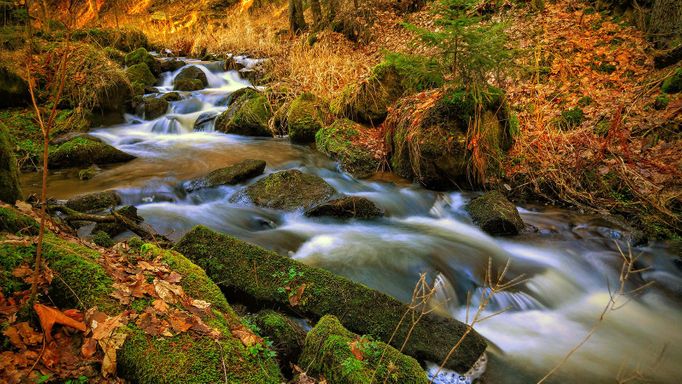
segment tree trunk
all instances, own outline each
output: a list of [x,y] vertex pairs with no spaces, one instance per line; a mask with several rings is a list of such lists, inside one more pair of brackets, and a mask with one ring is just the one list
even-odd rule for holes
[[661,49],[672,48],[668,45],[675,41],[678,37],[682,36],[682,0],[654,0],[649,23],[648,31],[656,47]]
[[322,8],[321,10],[320,0],[310,0],[311,12],[312,10],[313,18],[313,25],[314,29],[318,29],[320,26],[322,22]]
[[305,30],[307,26],[305,22],[303,11],[303,7],[302,0],[289,0],[289,15],[290,29],[293,34],[297,34]]

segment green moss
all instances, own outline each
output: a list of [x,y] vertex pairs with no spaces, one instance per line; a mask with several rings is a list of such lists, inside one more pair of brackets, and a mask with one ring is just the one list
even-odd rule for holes
[[95,233],[94,233],[92,237],[92,241],[97,245],[105,248],[109,248],[116,244],[115,243],[109,235],[109,234],[103,231],[99,231]]
[[662,85],[662,91],[669,94],[678,93],[682,91],[682,67],[677,68],[673,75],[665,80]]
[[498,191],[492,191],[486,193],[479,197],[474,199],[468,204],[466,208],[475,223],[481,227],[484,231],[492,235],[514,235],[519,233],[524,228],[524,224],[515,206],[503,195]]
[[[205,270],[207,274],[225,288],[254,299],[287,307],[301,314],[316,318],[329,314],[337,316],[346,327],[355,332],[372,335],[386,342],[396,329],[393,345],[401,345],[408,331],[408,324],[398,325],[401,318],[408,310],[407,306],[386,295],[321,269],[307,266],[299,262],[229,236],[220,234],[201,226],[193,229],[175,245],[175,249],[191,259]],[[442,361],[451,349],[453,340],[458,340],[467,327],[455,320],[430,314],[424,317],[414,329],[405,349],[406,354],[432,361]],[[486,348],[486,343],[477,333],[471,332],[448,362],[447,366],[461,372],[467,371]],[[285,272],[291,269],[302,272],[291,289],[298,289],[305,284],[299,303],[292,308],[287,296],[281,294],[279,288],[285,287],[288,277]]]
[[148,66],[144,63],[140,63],[129,67],[126,70],[126,74],[130,82],[134,84],[141,84],[146,86],[150,86],[156,84],[156,78],[151,71]]
[[240,135],[251,136],[273,136],[268,126],[268,122],[272,115],[272,111],[269,103],[266,97],[261,93],[253,89],[249,88],[239,94],[227,110],[217,117],[215,124],[215,129],[221,132]]
[[34,219],[30,217],[17,212],[16,210],[10,208],[0,207],[0,232],[6,232],[18,235],[34,235],[38,234],[38,224]]
[[14,155],[14,151],[9,134],[4,124],[0,122],[0,200],[12,204],[21,199],[22,195],[19,178],[17,162]]
[[266,166],[266,162],[261,160],[247,159],[231,165],[227,167],[218,169],[211,172],[206,176],[191,181],[184,187],[188,191],[192,191],[203,188],[208,188],[223,185],[235,185],[260,175],[264,172]]
[[271,310],[263,310],[244,319],[253,327],[255,332],[271,341],[273,347],[277,353],[280,366],[284,370],[290,370],[290,363],[296,363],[304,345],[305,333],[300,327],[287,317],[281,314]]
[[581,125],[584,119],[584,113],[582,109],[578,107],[573,108],[562,111],[561,116],[558,122],[559,126],[564,129],[571,129],[577,127]]
[[664,110],[668,107],[670,100],[670,98],[666,95],[661,95],[657,96],[653,104],[654,109],[659,110]]
[[355,141],[359,134],[356,123],[346,119],[342,119],[336,121],[331,125],[318,131],[315,137],[317,149],[340,162],[343,170],[348,172],[357,177],[368,177],[375,173],[379,167],[379,162],[374,157],[369,149],[360,145],[355,143]]
[[125,55],[124,60],[125,65],[129,67],[134,65],[143,63],[147,65],[150,70],[156,66],[157,62],[152,55],[148,53],[146,49],[141,47]]
[[295,99],[291,105],[287,115],[287,123],[289,136],[292,142],[297,143],[309,143],[315,141],[315,135],[324,125],[325,115],[328,108],[325,103],[315,96],[309,93],[304,93]]
[[290,211],[302,208],[309,208],[326,200],[336,193],[333,187],[317,176],[305,173],[298,170],[288,170],[271,174],[266,177],[247,187],[245,194],[255,205],[275,209]]
[[61,168],[88,165],[91,164],[106,164],[124,162],[134,159],[135,157],[119,150],[111,146],[89,138],[82,137],[78,137],[50,150],[49,155],[49,163],[52,168]]
[[[306,368],[307,374],[315,376],[321,375],[331,382],[355,384],[361,384],[373,382],[386,383],[428,383],[426,374],[417,361],[410,357],[404,355],[394,348],[378,341],[374,341],[371,337],[360,337],[345,329],[335,316],[324,316],[312,330],[307,334],[304,351],[299,361],[299,365]],[[362,360],[359,360],[353,352],[362,354]]]

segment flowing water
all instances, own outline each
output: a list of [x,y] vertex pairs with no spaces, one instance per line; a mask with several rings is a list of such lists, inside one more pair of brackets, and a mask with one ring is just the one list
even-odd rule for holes
[[[435,306],[438,311],[464,321],[467,316],[467,296],[471,292],[470,308],[477,308],[489,260],[499,272],[509,259],[508,279],[523,275],[526,280],[514,289],[496,295],[483,315],[508,310],[477,325],[477,330],[491,341],[487,375],[489,383],[535,383],[589,333],[617,286],[623,258],[616,244],[620,229],[607,226],[599,218],[565,210],[543,207],[519,208],[525,222],[536,227],[538,231],[511,238],[491,238],[473,225],[463,207],[475,194],[456,192],[437,194],[393,177],[359,181],[339,171],[336,164],[308,147],[292,145],[287,139],[260,139],[215,133],[210,122],[195,127],[196,120],[225,110],[231,92],[249,85],[236,71],[223,72],[216,63],[189,62],[206,71],[210,87],[197,92],[180,92],[185,99],[172,103],[166,115],[152,122],[128,115],[124,124],[93,130],[92,135],[138,158],[128,163],[106,167],[90,181],[79,181],[76,170],[58,171],[49,176],[51,196],[65,198],[82,193],[116,188],[123,196],[124,204],[137,205],[140,215],[159,232],[176,239],[198,223],[285,254],[310,265],[322,267],[409,302],[420,273],[427,273],[430,281],[436,282]],[[549,383],[612,383],[637,372],[657,383],[682,383],[682,263],[659,244],[631,250],[640,257],[638,267],[649,267],[626,282],[626,289],[634,289],[651,281],[655,283],[621,308],[608,313],[590,339],[577,350]],[[388,216],[378,220],[341,222],[331,219],[309,219],[300,212],[287,213],[255,207],[247,201],[230,199],[245,186],[231,186],[185,193],[183,182],[249,157],[267,161],[266,173],[295,168],[323,177],[342,194],[367,197],[386,211]],[[37,191],[40,175],[26,174],[23,181],[27,191]],[[158,88],[163,92],[171,91],[174,73],[165,73]],[[441,382],[459,382],[444,375]],[[628,252],[627,244],[619,243],[624,252]]]

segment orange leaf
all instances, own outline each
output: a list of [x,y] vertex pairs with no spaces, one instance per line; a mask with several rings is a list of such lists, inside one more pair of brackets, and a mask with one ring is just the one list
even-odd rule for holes
[[306,287],[306,283],[302,283],[296,290],[295,294],[289,296],[289,301],[291,306],[296,306],[299,304],[303,294]]
[[55,324],[59,324],[73,328],[84,332],[86,331],[86,327],[84,323],[75,320],[67,316],[59,310],[45,306],[41,304],[35,304],[34,309],[38,316],[46,338],[49,341],[53,340],[51,335],[52,329]]
[[349,345],[351,352],[356,358],[357,359],[361,361],[365,359],[362,352],[359,347],[359,342],[360,341],[357,340],[350,342]]

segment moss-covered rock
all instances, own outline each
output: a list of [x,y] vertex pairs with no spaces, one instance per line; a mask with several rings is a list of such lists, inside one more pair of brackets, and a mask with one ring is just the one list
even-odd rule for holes
[[389,107],[404,95],[442,85],[444,80],[436,62],[419,56],[396,54],[388,54],[384,61],[373,68],[368,79],[359,84],[350,86],[343,92],[337,108],[344,116],[356,121],[373,125],[378,125],[386,118]]
[[370,382],[404,384],[424,384],[429,383],[425,372],[414,358],[404,355],[394,348],[380,341],[375,341],[370,337],[361,337],[345,329],[336,317],[328,315],[321,318],[317,324],[307,335],[304,350],[299,361],[299,366],[305,367],[307,374],[317,377],[321,376],[333,383],[364,384]]
[[126,74],[131,84],[136,87],[136,94],[142,94],[141,90],[143,91],[145,86],[150,86],[156,84],[156,78],[151,71],[147,65],[143,63],[139,63],[131,66],[126,69]]
[[35,220],[8,207],[0,206],[0,232],[5,232],[16,235],[37,235],[39,229],[38,224]]
[[384,212],[380,209],[371,201],[363,197],[351,196],[328,201],[314,207],[306,211],[304,215],[311,217],[321,217],[325,216],[346,219],[352,218],[369,219],[383,216]]
[[[281,382],[281,375],[274,360],[268,355],[251,353],[230,331],[234,325],[242,324],[226,301],[219,289],[206,275],[203,270],[178,253],[159,249],[151,245],[146,245],[142,248],[148,258],[159,258],[182,277],[180,284],[186,293],[193,298],[211,303],[212,314],[203,321],[221,332],[221,337],[216,339],[184,333],[171,337],[151,337],[132,323],[120,329],[128,335],[118,354],[118,376],[135,383],[211,383],[220,382],[257,384],[266,383],[277,384]],[[63,240],[48,232],[45,237],[44,256],[48,265],[60,278],[54,280],[50,289],[50,297],[58,307],[88,309],[95,307],[111,316],[131,308],[121,306],[118,301],[111,297],[113,281],[104,268],[98,263],[99,253],[78,243]],[[35,253],[35,245],[20,245],[0,242],[0,286],[6,296],[17,290],[28,288],[7,273],[23,263],[31,262]]]
[[193,191],[198,189],[214,187],[222,185],[235,185],[260,175],[264,172],[266,165],[265,161],[259,160],[248,159],[221,169],[214,170],[204,177],[189,181],[185,187],[187,191]]
[[[429,188],[439,190],[483,183],[482,177],[500,173],[500,165],[506,150],[510,149],[512,142],[509,114],[503,91],[491,88],[476,97],[464,90],[443,88],[418,94],[399,101],[385,123],[386,137],[390,155],[390,163],[394,172],[403,177],[416,181]],[[433,100],[428,108],[419,108],[426,98]],[[475,137],[476,146],[469,145]],[[482,108],[476,113],[479,102]]]
[[143,98],[143,101],[136,108],[137,114],[147,120],[152,120],[160,117],[164,115],[167,111],[170,104],[167,100],[162,97],[147,96]]
[[19,76],[3,66],[0,66],[0,108],[14,107],[26,105],[30,102],[30,96],[27,82]]
[[49,157],[49,164],[51,168],[63,168],[81,166],[92,164],[98,165],[125,162],[135,159],[135,156],[123,152],[107,144],[85,137],[78,137],[56,147],[50,150]]
[[145,48],[141,47],[127,54],[124,59],[125,65],[129,67],[135,65],[143,63],[147,65],[150,70],[154,75],[158,75],[161,71],[160,64]]
[[96,211],[115,207],[121,204],[121,198],[116,191],[103,191],[92,193],[84,194],[73,197],[67,201],[66,206],[71,209],[81,212],[85,212]]
[[682,67],[677,68],[673,75],[665,80],[662,85],[662,91],[669,94],[677,93],[682,92]]
[[354,176],[360,178],[368,177],[374,174],[380,166],[379,161],[373,156],[373,152],[366,145],[359,142],[360,134],[360,125],[348,119],[341,119],[336,121],[331,125],[318,131],[316,135],[316,145],[317,149],[338,161],[342,169]]
[[172,72],[177,70],[185,66],[187,64],[183,61],[175,58],[170,58],[172,59],[161,60],[159,66],[160,64],[160,68],[161,72]]
[[267,337],[272,343],[273,348],[277,352],[281,370],[289,372],[291,369],[289,364],[296,364],[303,348],[306,336],[305,331],[296,323],[286,316],[272,310],[264,310],[245,318],[250,322],[257,327],[258,334],[263,337]]
[[100,247],[109,248],[116,244],[115,243],[109,234],[103,231],[95,231],[91,237],[92,242]]
[[[370,335],[386,342],[394,335],[391,345],[401,346],[410,328],[410,322],[402,322],[401,318],[410,311],[408,306],[389,296],[321,269],[308,266],[292,259],[239,240],[228,235],[219,234],[207,228],[199,226],[190,231],[176,244],[175,248],[200,266],[227,291],[245,297],[286,307],[315,319],[330,314],[338,317],[345,327],[354,332]],[[453,346],[466,332],[467,326],[453,319],[441,317],[432,313],[424,316],[412,330],[411,336],[405,346],[404,353],[419,359],[442,362]],[[462,341],[459,347],[447,362],[446,367],[466,373],[486,349],[486,341],[472,330]]]
[[272,134],[268,126],[269,119],[272,115],[272,111],[269,103],[266,97],[261,93],[251,88],[246,88],[235,93],[232,97],[231,104],[227,110],[217,117],[215,124],[216,131],[231,134],[250,136],[258,136],[271,137]]
[[309,93],[304,93],[295,99],[291,104],[286,118],[290,140],[294,143],[309,143],[314,142],[316,133],[325,126],[326,116],[329,114],[327,105],[320,99]]
[[474,222],[486,232],[492,235],[515,235],[524,229],[524,224],[515,205],[508,200],[503,194],[498,191],[490,191],[472,200],[466,207]]
[[257,206],[290,211],[302,208],[306,209],[325,201],[331,197],[336,193],[335,189],[321,178],[317,176],[304,173],[296,169],[278,172],[270,175],[247,187],[245,191],[246,196]]
[[17,162],[14,153],[14,148],[8,132],[4,124],[0,122],[0,200],[10,204],[14,204],[18,200],[22,199]]
[[173,82],[175,90],[182,91],[193,91],[202,89],[208,86],[208,80],[205,73],[199,68],[195,66],[190,66],[185,68],[174,78]]

